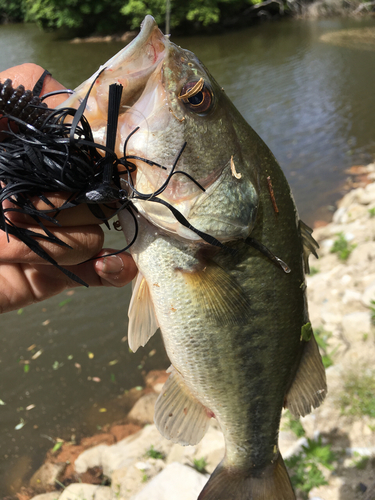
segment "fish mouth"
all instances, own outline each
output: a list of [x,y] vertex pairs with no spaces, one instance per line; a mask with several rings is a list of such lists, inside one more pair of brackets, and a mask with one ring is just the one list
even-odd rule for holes
[[[103,65],[87,80],[74,90],[74,94],[58,107],[72,107],[77,109],[90,90],[84,114],[90,124],[95,142],[105,145],[108,111],[109,85],[115,83],[122,85],[122,94],[119,115],[119,122],[123,122],[122,115],[126,114],[137,102],[144,91],[149,79],[165,56],[169,40],[160,30],[152,16],[147,15],[141,25],[140,32],[137,37]],[[126,138],[118,133],[116,143],[116,153],[118,157],[123,157],[123,146]]]

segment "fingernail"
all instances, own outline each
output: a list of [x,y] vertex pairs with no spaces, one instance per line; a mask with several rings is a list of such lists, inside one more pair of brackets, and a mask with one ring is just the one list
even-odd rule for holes
[[106,257],[102,260],[98,262],[102,262],[102,266],[99,265],[101,272],[108,274],[115,274],[121,272],[124,266],[122,259],[119,256],[116,255],[112,256]]

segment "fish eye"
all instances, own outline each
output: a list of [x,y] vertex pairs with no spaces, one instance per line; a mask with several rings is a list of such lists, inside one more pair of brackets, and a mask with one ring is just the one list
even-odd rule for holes
[[199,81],[191,81],[185,84],[181,90],[179,98],[187,107],[193,111],[200,114],[206,113],[211,109],[213,102],[213,97],[212,92],[208,85],[204,81],[202,77]]

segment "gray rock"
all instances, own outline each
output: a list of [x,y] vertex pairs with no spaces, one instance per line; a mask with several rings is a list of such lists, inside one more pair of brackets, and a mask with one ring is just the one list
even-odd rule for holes
[[59,498],[59,500],[111,500],[112,494],[110,487],[79,483],[75,483],[68,486],[63,492]]
[[375,447],[353,447],[349,448],[346,448],[346,454],[350,456],[357,456],[366,457],[375,456]]
[[174,499],[183,500],[196,500],[207,481],[208,477],[199,473],[192,468],[175,462],[167,466],[164,470],[148,483],[142,491],[130,499],[133,500],[170,500]]
[[66,463],[59,463],[55,464],[51,463],[45,463],[34,473],[30,480],[30,486],[37,489],[44,488],[48,486],[55,486],[56,482],[66,467]]
[[367,286],[362,295],[361,300],[362,304],[366,306],[366,307],[370,307],[373,305],[370,301],[375,300],[375,282],[373,282],[368,286]]
[[344,337],[351,343],[359,342],[363,340],[363,334],[368,334],[371,330],[371,323],[370,316],[369,312],[363,312],[359,311],[344,315],[342,321]]
[[301,437],[291,446],[289,448],[284,454],[283,457],[285,459],[292,457],[291,456],[299,454],[302,450],[302,446],[307,446],[308,443],[306,438],[305,437]]
[[155,404],[159,394],[152,392],[141,397],[135,404],[130,412],[128,416],[129,420],[133,421],[142,425],[153,424],[154,412]]
[[358,188],[352,190],[343,197],[338,203],[339,208],[345,207],[349,207],[350,205],[354,203],[358,203],[361,197],[364,193],[364,188]]
[[[204,458],[206,462],[205,468],[207,472],[211,474],[223,458],[225,453],[225,444],[223,435],[221,431],[210,426],[207,432],[203,438],[193,449],[192,461],[189,465],[193,465],[195,459],[200,460],[198,459]],[[182,447],[184,451],[186,447]]]
[[78,473],[85,472],[88,468],[96,466],[102,467],[105,475],[110,476],[114,471],[123,467],[129,467],[134,463],[143,460],[147,450],[153,445],[154,449],[161,452],[166,456],[174,444],[162,437],[155,425],[150,425],[145,427],[140,431],[111,446],[99,445],[83,452],[75,461],[75,468]]
[[86,450],[78,456],[74,464],[76,472],[80,474],[85,472],[89,469],[97,466],[101,466],[102,462],[102,457],[104,453],[109,447],[108,445],[98,445],[93,447]]
[[111,477],[111,488],[114,493],[115,498],[119,497],[123,500],[128,500],[145,487],[145,482],[149,481],[164,469],[165,465],[164,461],[157,459],[149,459],[143,462],[137,462],[129,467],[124,467],[114,471]]
[[375,241],[368,241],[362,243],[355,248],[353,250],[347,262],[351,265],[356,264],[362,265],[375,260]]
[[31,500],[57,500],[59,499],[61,495],[61,491],[58,491],[54,492],[44,493],[33,497]]

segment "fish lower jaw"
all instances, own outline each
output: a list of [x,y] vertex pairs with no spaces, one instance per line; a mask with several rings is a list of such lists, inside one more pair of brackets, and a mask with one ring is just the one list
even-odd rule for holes
[[[199,235],[198,235],[193,231],[185,227],[176,220],[171,212],[165,207],[160,205],[156,207],[164,209],[167,213],[159,215],[145,208],[144,205],[151,204],[153,203],[149,201],[135,201],[134,204],[142,216],[155,227],[170,235],[189,242],[197,242],[202,241]],[[179,211],[185,217],[184,210],[179,207]]]

